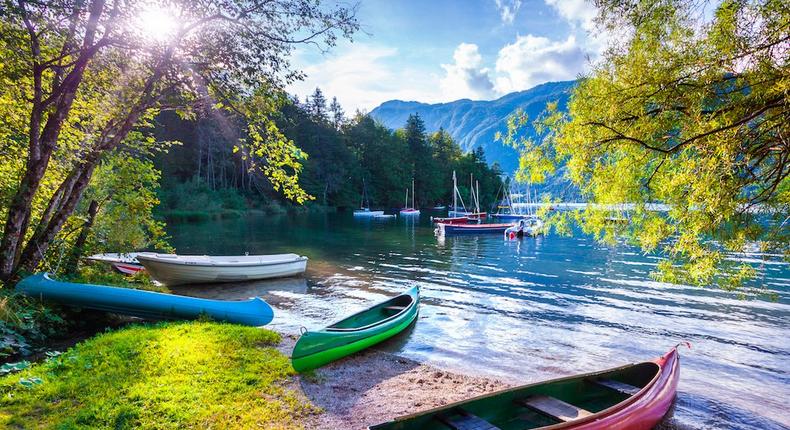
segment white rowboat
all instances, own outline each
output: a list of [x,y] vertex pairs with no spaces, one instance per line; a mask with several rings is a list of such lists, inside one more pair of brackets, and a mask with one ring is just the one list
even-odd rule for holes
[[308,258],[294,254],[227,256],[182,255],[145,253],[137,255],[137,259],[144,265],[151,277],[167,285],[194,283],[232,282],[294,276],[304,273]]

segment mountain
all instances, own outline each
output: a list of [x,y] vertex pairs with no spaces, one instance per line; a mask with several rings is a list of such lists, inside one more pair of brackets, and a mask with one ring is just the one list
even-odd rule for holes
[[[395,100],[384,102],[369,113],[372,117],[389,128],[396,129],[404,126],[409,115],[416,113],[424,120],[427,130],[432,132],[443,128],[458,142],[463,150],[470,151],[482,146],[489,163],[498,162],[504,172],[511,173],[518,167],[518,155],[516,151],[495,140],[496,131],[506,132],[506,119],[519,108],[523,109],[529,116],[530,121],[538,117],[545,108],[548,102],[558,101],[558,108],[565,111],[571,89],[576,85],[576,81],[546,83],[527,90],[508,94],[498,99],[489,101],[475,101],[464,99],[447,103],[429,104],[412,101]],[[531,126],[525,131],[529,137],[536,137],[536,132]]]

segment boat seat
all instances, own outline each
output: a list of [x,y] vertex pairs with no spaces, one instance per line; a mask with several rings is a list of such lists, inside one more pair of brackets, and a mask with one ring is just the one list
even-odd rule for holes
[[586,410],[550,396],[540,395],[535,395],[522,399],[515,400],[518,404],[522,405],[563,422],[573,421],[579,419],[592,415],[592,413]]
[[453,430],[501,430],[489,422],[462,409],[458,408],[454,409],[452,414],[439,414],[434,417],[446,426]]
[[386,310],[395,311],[399,312],[406,308],[405,306],[387,306],[382,309]]
[[638,393],[641,389],[641,388],[617,381],[609,379],[595,379],[591,381],[598,385],[600,385],[628,396],[632,396]]

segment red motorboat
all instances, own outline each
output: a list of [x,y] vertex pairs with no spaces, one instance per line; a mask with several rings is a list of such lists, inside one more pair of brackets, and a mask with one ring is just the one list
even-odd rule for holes
[[444,430],[453,429],[498,430],[507,428],[555,430],[649,430],[659,423],[670,409],[675,397],[680,372],[677,346],[664,355],[653,360],[630,364],[606,370],[573,376],[527,385],[482,396],[416,414],[398,418],[390,422],[370,427],[369,430]]
[[471,222],[477,223],[479,221],[476,219],[472,219],[463,215],[462,217],[448,217],[442,218],[436,217],[431,220],[436,224],[467,224]]

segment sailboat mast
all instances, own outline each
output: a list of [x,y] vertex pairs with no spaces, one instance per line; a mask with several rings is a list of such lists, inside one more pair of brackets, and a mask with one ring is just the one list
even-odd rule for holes
[[404,208],[408,208],[408,189],[407,187],[405,195],[405,199]]
[[456,173],[457,172],[453,171],[453,192],[452,190],[453,196],[453,207],[452,209],[454,212],[457,211],[457,182]]
[[473,174],[470,173],[470,204],[471,206],[474,202],[474,191]]
[[414,209],[416,209],[414,202],[415,202],[415,181],[413,177],[412,186],[412,204],[411,208]]
[[475,182],[476,186],[476,200],[475,198],[476,206],[476,212],[479,213],[480,213],[479,199],[479,181],[477,181]]

